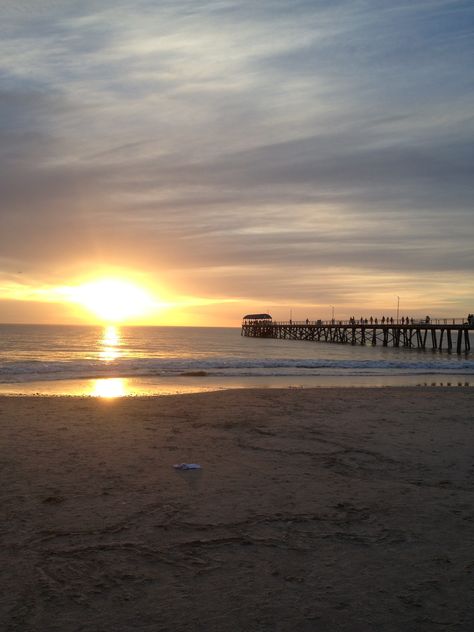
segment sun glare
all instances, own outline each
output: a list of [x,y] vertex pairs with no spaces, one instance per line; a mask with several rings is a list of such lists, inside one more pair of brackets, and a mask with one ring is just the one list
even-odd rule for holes
[[103,379],[98,379],[94,381],[91,396],[108,399],[111,399],[119,397],[123,397],[127,395],[126,380],[122,378],[107,378]]
[[131,318],[145,316],[153,311],[156,305],[151,296],[147,291],[129,282],[112,279],[106,279],[84,284],[73,289],[72,299],[87,309],[100,319],[106,322],[122,322]]

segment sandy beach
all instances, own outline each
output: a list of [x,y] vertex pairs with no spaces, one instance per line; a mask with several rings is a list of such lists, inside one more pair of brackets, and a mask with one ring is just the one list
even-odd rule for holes
[[[373,631],[466,631],[474,629],[474,390],[467,388],[390,388],[382,389],[306,389],[240,390],[162,397],[114,399],[50,397],[0,397],[1,553],[0,629],[7,631],[116,632],[132,630],[185,632],[202,631],[343,632]],[[172,465],[183,462],[200,463],[202,470],[177,472]]]

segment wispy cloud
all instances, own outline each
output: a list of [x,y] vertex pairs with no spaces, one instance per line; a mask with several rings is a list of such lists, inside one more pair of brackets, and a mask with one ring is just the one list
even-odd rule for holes
[[[241,2],[222,0],[168,2],[91,0],[81,3],[33,0],[23,3],[6,2],[0,8],[0,252],[0,277],[5,279],[22,269],[33,279],[55,282],[97,263],[154,270],[186,293],[191,281],[199,293],[253,301],[264,295],[270,300],[309,301],[312,296],[343,303],[362,301],[364,292],[377,296],[392,272],[401,288],[439,288],[434,277],[455,276],[461,302],[473,292],[473,198],[474,128],[472,79],[474,8],[470,1],[438,0],[410,2],[368,1],[283,1]],[[356,291],[346,282],[351,268],[361,271]]]

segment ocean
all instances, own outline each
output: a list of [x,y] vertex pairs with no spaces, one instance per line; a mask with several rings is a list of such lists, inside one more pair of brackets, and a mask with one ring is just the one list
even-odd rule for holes
[[343,345],[312,342],[241,337],[239,328],[150,327],[105,326],[0,325],[0,393],[17,394],[87,395],[110,396],[190,392],[249,386],[274,387],[433,385],[474,386],[474,355],[461,355],[425,350]]

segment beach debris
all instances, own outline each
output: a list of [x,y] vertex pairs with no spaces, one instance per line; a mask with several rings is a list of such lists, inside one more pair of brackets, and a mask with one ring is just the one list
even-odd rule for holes
[[194,463],[181,463],[177,464],[174,464],[173,467],[178,470],[191,470],[202,469],[201,465]]

